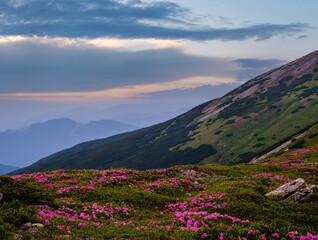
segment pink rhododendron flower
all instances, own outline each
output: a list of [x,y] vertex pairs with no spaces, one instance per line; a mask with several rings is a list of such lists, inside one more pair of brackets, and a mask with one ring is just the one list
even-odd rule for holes
[[206,235],[208,234],[204,233],[201,235],[201,238],[204,238],[208,236]]
[[272,234],[273,237],[279,238],[279,234],[277,233]]
[[298,233],[297,231],[293,232],[294,231],[290,232],[289,233],[289,237],[292,239],[294,239],[295,235],[299,234]]
[[252,230],[251,229],[248,233],[248,235],[255,235],[255,232]]

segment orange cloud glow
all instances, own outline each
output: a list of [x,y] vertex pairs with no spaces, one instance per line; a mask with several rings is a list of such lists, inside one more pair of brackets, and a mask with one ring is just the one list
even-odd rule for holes
[[118,88],[108,89],[99,91],[85,92],[68,92],[46,93],[20,93],[4,94],[0,94],[0,100],[20,100],[37,101],[60,102],[101,102],[124,101],[146,97],[150,93],[164,91],[178,89],[187,89],[196,88],[202,86],[209,85],[213,86],[225,83],[230,83],[237,82],[234,78],[230,77],[218,77],[220,78],[212,77],[199,77],[189,78],[171,82],[164,83],[148,84],[129,86]]
[[66,38],[58,37],[54,38],[33,36],[34,37],[16,36],[0,36],[0,44],[5,44],[17,42],[33,42],[61,47],[75,46],[76,47],[90,47],[105,48],[118,49],[126,51],[137,51],[153,49],[172,48],[177,48],[184,47],[186,43],[176,40],[163,40],[151,38],[147,39],[127,39],[105,38],[96,38],[92,39],[82,38]]

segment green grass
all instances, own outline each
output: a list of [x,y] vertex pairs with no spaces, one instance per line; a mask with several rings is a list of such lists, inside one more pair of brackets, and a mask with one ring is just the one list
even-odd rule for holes
[[[223,239],[238,239],[238,237],[250,239],[261,239],[262,234],[268,239],[277,239],[271,236],[276,233],[283,239],[290,239],[289,233],[297,230],[296,240],[301,236],[306,236],[308,232],[318,235],[318,191],[301,203],[292,203],[266,197],[265,194],[288,181],[302,177],[308,185],[318,185],[317,169],[318,165],[318,145],[308,146],[308,141],[317,143],[316,129],[311,128],[303,142],[293,142],[308,150],[295,153],[295,148],[278,156],[253,164],[244,164],[229,166],[210,164],[199,166],[189,165],[162,169],[142,171],[123,169],[97,170],[60,170],[49,172],[22,175],[11,178],[4,176],[0,178],[0,191],[4,193],[4,198],[0,203],[0,239],[12,239],[21,224],[28,222],[39,222],[45,225],[43,231],[33,236],[37,239],[55,239],[60,236],[68,235],[68,239],[74,239],[79,236],[87,236],[95,238],[159,239],[201,239],[206,235],[206,239],[217,239],[223,234]],[[183,174],[184,170],[194,170],[201,179],[185,178]],[[189,226],[179,218],[183,215],[185,221],[194,220]],[[29,233],[23,232],[27,240],[31,237]],[[90,219],[81,218],[79,214],[83,214]],[[232,219],[239,219],[233,223]],[[80,222],[85,226],[79,226]]]

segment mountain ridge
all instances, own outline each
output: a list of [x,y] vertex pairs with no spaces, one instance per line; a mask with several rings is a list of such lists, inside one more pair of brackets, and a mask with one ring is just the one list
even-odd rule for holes
[[41,161],[31,167],[21,170],[26,171],[52,170],[62,168],[95,168],[126,167],[140,169],[166,167],[182,164],[201,164],[210,163],[233,164],[253,157],[273,145],[293,135],[317,122],[318,86],[318,50],[299,59],[293,61],[254,78],[220,98],[209,101],[200,105],[185,113],[165,122],[138,131],[128,136],[123,136],[119,139],[111,139],[95,148],[85,149],[86,143],[82,143],[83,151],[79,148],[72,154],[51,161],[50,156],[45,158],[45,163]]
[[0,164],[0,175],[3,175],[9,173],[18,169],[20,168],[18,167],[8,165]]
[[125,132],[137,129],[137,127],[132,125],[122,123],[112,120],[104,120],[94,121],[87,123],[79,123],[73,120],[66,118],[57,118],[45,122],[32,124],[28,127],[15,130],[8,130],[0,133],[0,143],[2,147],[0,150],[0,159],[4,159],[0,163],[6,164],[9,158],[12,165],[22,166],[26,166],[48,155],[79,143],[90,140],[103,138]]

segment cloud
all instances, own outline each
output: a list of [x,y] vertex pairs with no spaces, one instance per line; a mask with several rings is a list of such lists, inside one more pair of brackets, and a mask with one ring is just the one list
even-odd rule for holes
[[244,81],[248,80],[268,71],[278,67],[287,63],[287,61],[278,59],[237,59],[233,61],[237,63],[238,63],[241,68],[241,70],[237,71],[236,76],[238,80]]
[[310,36],[306,35],[301,35],[296,38],[299,39],[308,38]]
[[73,46],[85,48],[91,47],[100,48],[109,48],[116,49],[122,51],[137,51],[154,49],[167,48],[180,48],[186,46],[186,43],[181,41],[175,40],[149,39],[127,39],[105,38],[96,38],[92,39],[82,38],[64,38],[60,37],[56,38],[40,37],[35,36],[31,37],[18,36],[0,36],[0,44],[12,44],[16,42],[30,42],[38,44],[58,46],[59,47],[66,47]]
[[234,72],[238,69],[237,64],[227,59],[212,57],[204,57],[185,53],[179,48],[169,48],[148,50],[132,52],[113,50],[115,49],[101,48],[68,46],[60,47],[53,44],[46,44],[35,41],[18,41],[10,43],[0,44],[0,93],[28,93],[59,92],[83,92],[96,91],[127,86],[168,82],[178,81],[177,80],[200,76],[217,77],[232,77]]
[[308,24],[302,23],[280,24],[269,24],[271,23],[253,25],[239,28],[213,28],[203,27],[192,18],[190,10],[182,7],[178,4],[167,1],[155,1],[150,3],[146,3],[142,1],[131,1],[121,2],[113,0],[75,0],[61,1],[53,0],[49,1],[35,0],[11,0],[11,1],[0,1],[0,35],[12,35],[62,37],[75,38],[79,37],[96,38],[100,37],[137,39],[144,38],[171,39],[185,39],[197,41],[212,40],[221,40],[225,41],[238,40],[243,40],[251,38],[258,40],[265,40],[277,35],[292,35],[297,34],[308,28]]
[[[277,59],[238,59],[233,61],[229,59],[201,56],[185,53],[182,48],[162,48],[138,51],[127,51],[102,47],[98,47],[82,43],[62,44],[64,40],[57,40],[37,38],[21,39],[19,37],[17,41],[10,39],[0,45],[0,92],[3,100],[4,94],[30,93],[29,98],[53,100],[64,96],[77,101],[81,99],[85,100],[91,97],[102,99],[114,97],[116,94],[122,97],[151,92],[170,89],[191,88],[207,85],[216,85],[247,80],[287,62]],[[27,99],[27,95],[19,95],[20,98]]]
[[156,92],[179,91],[190,91],[191,89],[195,89],[202,86],[217,86],[226,83],[232,84],[236,83],[236,79],[232,77],[224,78],[195,77],[193,78],[184,79],[176,81],[147,84],[133,85],[96,91],[78,92],[74,92],[30,93],[22,93],[0,94],[0,100],[8,100],[35,101],[42,102],[40,101],[53,102],[106,102],[110,103],[113,102],[138,101],[142,99],[149,99],[149,97],[154,98],[151,94]]

